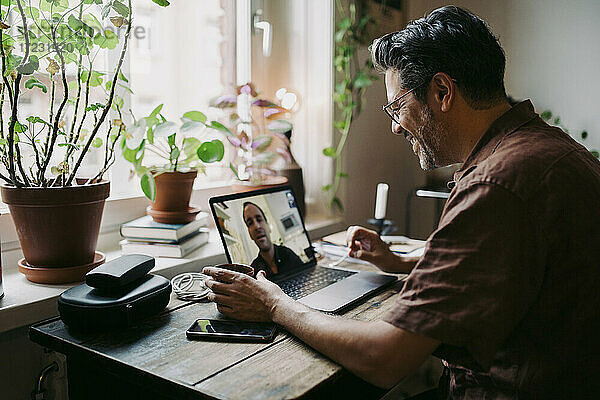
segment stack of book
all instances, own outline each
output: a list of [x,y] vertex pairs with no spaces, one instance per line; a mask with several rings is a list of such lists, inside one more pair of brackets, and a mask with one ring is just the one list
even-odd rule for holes
[[144,254],[157,257],[184,257],[206,243],[207,243],[209,235],[209,231],[206,227],[209,216],[208,212],[200,212],[195,220],[186,224],[171,224],[157,223],[148,215],[126,223],[122,225],[120,230],[121,234],[125,239],[120,242],[122,250],[122,254]]

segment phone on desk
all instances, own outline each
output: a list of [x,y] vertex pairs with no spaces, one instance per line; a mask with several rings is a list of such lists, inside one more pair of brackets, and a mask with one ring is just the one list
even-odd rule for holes
[[276,335],[276,325],[272,323],[264,323],[227,320],[197,319],[186,332],[186,336],[190,339],[220,339],[234,341],[271,342]]

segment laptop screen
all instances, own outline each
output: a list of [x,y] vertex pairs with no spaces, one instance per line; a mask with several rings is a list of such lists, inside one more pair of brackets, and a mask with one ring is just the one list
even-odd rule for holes
[[315,256],[292,192],[289,187],[279,187],[274,189],[261,190],[211,198],[210,204],[229,262],[252,265],[256,272],[263,269],[270,278],[292,273],[302,266],[315,263]]

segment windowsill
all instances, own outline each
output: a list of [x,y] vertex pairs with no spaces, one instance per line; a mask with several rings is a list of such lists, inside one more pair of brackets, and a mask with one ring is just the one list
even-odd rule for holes
[[[56,299],[63,291],[75,285],[46,285],[29,282],[16,268],[7,268],[4,263],[3,276],[3,283],[5,295],[0,301],[0,333],[13,329],[29,325],[38,321],[50,318],[58,315]],[[156,266],[151,272],[170,278],[180,273],[190,271],[199,271],[203,266],[222,262],[226,260],[218,234],[215,229],[211,229],[209,242],[187,257],[179,259],[171,258],[156,258]],[[309,216],[305,225],[312,240],[340,230],[344,228],[342,219],[326,216]],[[108,260],[114,259],[120,255],[118,244],[120,237],[117,231],[113,230],[102,235],[102,243],[97,247],[106,254]]]

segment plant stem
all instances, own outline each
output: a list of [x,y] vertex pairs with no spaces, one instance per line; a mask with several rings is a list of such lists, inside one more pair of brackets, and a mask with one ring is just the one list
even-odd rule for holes
[[125,56],[128,45],[133,20],[131,17],[131,12],[132,8],[131,4],[131,0],[128,0],[128,4],[130,12],[130,19],[129,19],[126,32],[123,46],[119,60],[113,77],[110,94],[105,108],[104,108],[100,118],[96,123],[90,137],[87,142],[73,170],[66,183],[68,187],[75,177],[76,173],[80,166],[83,159],[89,148],[101,125],[104,121],[112,105],[114,97],[115,89],[117,85],[118,75],[121,69]]
[[170,158],[168,153],[166,153],[160,148],[154,145],[147,144],[146,147],[146,149],[163,158],[166,160],[169,160]]
[[86,89],[84,105],[84,113],[81,120],[76,134],[75,139],[73,142],[75,145],[79,140],[80,136],[83,126],[84,123],[87,118],[89,112],[87,108],[89,104],[90,86],[90,81],[92,73],[92,64],[90,60],[90,70],[88,74],[88,77],[86,81]]
[[[80,52],[78,59],[78,68],[76,77],[78,86],[76,98],[75,103],[75,108],[72,123],[70,129],[70,133],[68,142],[73,144],[72,140],[74,135],[74,130],[76,126],[79,108],[81,97],[81,84],[82,62],[83,56]],[[83,7],[83,3],[81,1],[79,11],[79,21],[82,17]],[[87,77],[91,76],[91,70]],[[68,159],[68,155],[67,157],[64,159]],[[67,154],[69,153],[67,150]]]
[[[48,150],[48,153],[40,171],[40,176],[44,177],[47,168],[50,162],[52,154],[59,131],[59,125],[62,114],[69,97],[69,91],[66,76],[66,66],[63,54],[56,41],[56,30],[52,28],[52,42],[61,62],[61,73],[63,88],[63,98],[61,103],[54,118],[53,128]],[[65,185],[63,180],[63,186],[69,186]]]
[[[14,185],[21,188],[22,184],[17,179],[14,161],[15,150],[14,133],[17,120],[17,106],[20,87],[20,82],[22,77],[22,73],[17,73],[17,76],[15,80],[15,87],[12,108],[11,120],[9,126],[8,136],[9,152],[9,173]],[[21,4],[21,0],[17,0],[17,4],[22,18],[25,42],[25,51],[20,67],[26,64],[29,58],[29,38],[25,15]]]
[[8,80],[6,76],[6,56],[4,48],[4,35],[2,30],[0,30],[0,53],[2,57],[2,77],[4,84],[3,89],[3,91],[5,87],[8,91],[10,104],[12,109],[12,100],[13,102],[12,95],[12,89]]

